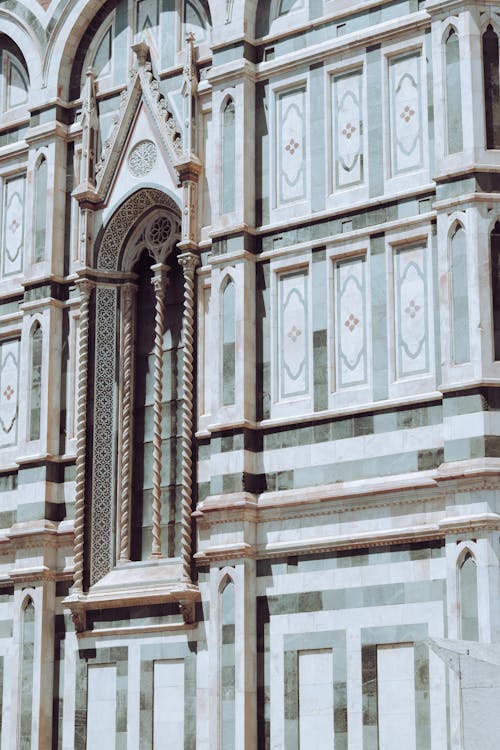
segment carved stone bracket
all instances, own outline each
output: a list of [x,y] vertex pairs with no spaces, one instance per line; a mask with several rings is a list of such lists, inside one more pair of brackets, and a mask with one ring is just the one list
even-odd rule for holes
[[195,601],[191,600],[179,600],[179,609],[182,615],[185,624],[191,624],[195,622],[195,609],[196,605]]

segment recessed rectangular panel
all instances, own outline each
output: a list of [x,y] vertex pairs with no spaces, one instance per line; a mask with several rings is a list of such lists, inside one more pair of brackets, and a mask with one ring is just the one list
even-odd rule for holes
[[155,661],[154,666],[154,677],[153,746],[154,750],[162,750],[166,748],[170,750],[184,750],[184,660],[169,660],[167,661]]
[[334,721],[333,660],[332,649],[304,651],[298,653],[299,683],[299,750],[331,750],[334,746]]
[[115,748],[116,738],[116,665],[90,665],[88,669],[88,696],[87,719],[87,750],[102,750],[106,748],[110,750]]
[[379,741],[379,750],[416,750],[415,678],[414,659],[414,649],[412,645],[400,645],[392,647],[379,646],[377,650],[378,723]]

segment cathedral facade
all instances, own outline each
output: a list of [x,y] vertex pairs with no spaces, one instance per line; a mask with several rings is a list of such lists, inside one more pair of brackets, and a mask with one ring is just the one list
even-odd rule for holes
[[[461,658],[500,642],[500,4],[478,0],[2,0],[0,15],[0,750],[469,750],[489,743],[470,744]],[[475,725],[485,725],[489,692],[474,703]]]

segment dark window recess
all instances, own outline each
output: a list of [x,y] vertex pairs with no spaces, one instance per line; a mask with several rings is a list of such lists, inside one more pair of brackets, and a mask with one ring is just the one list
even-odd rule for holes
[[491,271],[492,303],[493,335],[494,341],[494,357],[495,361],[500,361],[500,222],[497,222],[491,234]]
[[486,136],[486,145],[487,149],[496,149],[500,148],[500,89],[499,66],[499,56],[498,37],[490,24],[483,35],[483,61],[484,83],[485,102]]

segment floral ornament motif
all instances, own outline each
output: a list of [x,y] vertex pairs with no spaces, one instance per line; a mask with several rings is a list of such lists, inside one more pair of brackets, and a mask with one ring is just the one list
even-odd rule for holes
[[405,313],[406,313],[413,319],[421,308],[415,301],[416,300],[411,299],[408,305],[405,309]]
[[129,169],[132,175],[136,177],[141,177],[150,172],[156,162],[157,156],[157,149],[155,144],[149,140],[143,140],[136,144],[130,153],[128,160]]
[[347,327],[350,332],[351,332],[359,325],[360,321],[352,312],[345,321],[343,326]]
[[3,394],[8,401],[10,401],[10,400],[14,394],[14,390],[9,383],[3,392]]
[[409,122],[411,118],[415,115],[415,111],[408,105],[406,105],[400,115],[400,118],[404,119],[407,123]]
[[298,329],[294,324],[292,328],[287,335],[291,340],[294,343],[302,333],[300,329]]
[[286,144],[285,149],[287,151],[292,155],[294,154],[297,149],[298,149],[300,144],[292,137],[288,143]]
[[21,225],[19,221],[15,218],[13,218],[10,224],[10,229],[14,234]]
[[348,122],[342,132],[343,135],[348,139],[350,139],[355,131],[356,131],[356,127],[349,122]]

